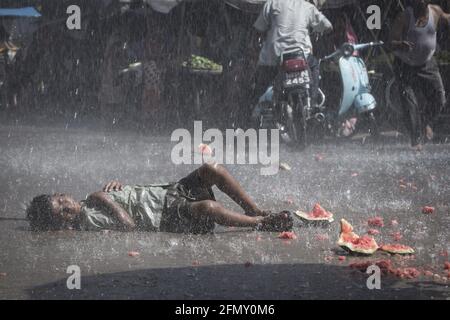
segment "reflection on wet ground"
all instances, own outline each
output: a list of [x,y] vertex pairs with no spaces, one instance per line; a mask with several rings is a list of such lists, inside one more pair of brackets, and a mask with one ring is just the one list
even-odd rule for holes
[[[366,234],[368,217],[383,216],[385,224],[377,238],[378,243],[394,243],[393,234],[399,232],[403,237],[400,242],[414,247],[418,253],[412,258],[391,257],[378,252],[372,259],[391,259],[397,266],[409,266],[443,276],[445,255],[450,249],[449,237],[450,213],[450,145],[427,145],[425,152],[418,154],[410,151],[404,140],[389,137],[384,144],[368,142],[327,143],[311,147],[302,152],[281,148],[280,160],[292,166],[292,171],[280,171],[276,176],[259,176],[259,165],[231,165],[227,167],[263,209],[309,209],[317,202],[335,214],[336,222],[327,228],[307,228],[297,223],[295,229],[298,239],[287,242],[276,238],[278,234],[219,227],[216,234],[200,236],[159,233],[77,232],[31,233],[24,219],[24,206],[37,194],[64,191],[82,200],[88,193],[98,190],[107,180],[116,179],[132,184],[174,181],[189,173],[195,166],[174,166],[170,160],[170,135],[157,137],[127,133],[3,126],[0,131],[0,298],[150,298],[154,299],[239,298],[289,298],[298,299],[321,298],[412,298],[450,298],[449,283],[435,278],[420,277],[412,282],[383,276],[381,290],[368,290],[366,286],[367,275],[349,268],[350,263],[368,259],[361,257],[346,257],[345,261],[339,261],[338,256],[347,254],[336,247],[340,217],[349,220],[359,234]],[[80,265],[82,276],[82,291],[69,291],[66,287],[68,265]],[[427,204],[436,207],[436,214],[423,215],[420,209]],[[217,191],[217,199],[238,210],[231,201]],[[139,257],[128,257],[129,251],[139,251]],[[398,226],[391,226],[392,219],[398,221]]]

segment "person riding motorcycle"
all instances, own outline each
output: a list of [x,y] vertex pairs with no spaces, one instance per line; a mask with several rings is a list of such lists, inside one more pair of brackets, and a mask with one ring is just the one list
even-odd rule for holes
[[268,0],[265,4],[254,26],[258,32],[265,33],[265,40],[259,56],[255,78],[256,82],[252,97],[252,105],[255,106],[259,98],[266,90],[270,85],[276,76],[279,70],[280,57],[284,49],[295,47],[299,47],[304,51],[311,73],[311,86],[310,93],[313,106],[317,105],[317,101],[319,81],[319,76],[318,61],[313,55],[313,50],[309,32],[324,33],[331,32],[333,29],[331,22],[312,4],[304,0]]

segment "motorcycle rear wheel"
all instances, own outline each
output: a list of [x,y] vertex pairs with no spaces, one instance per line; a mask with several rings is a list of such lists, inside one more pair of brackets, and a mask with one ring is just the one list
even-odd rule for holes
[[283,111],[284,123],[286,124],[285,129],[281,134],[283,140],[289,145],[295,147],[299,147],[304,150],[308,144],[306,112],[301,93],[293,93],[289,95],[289,102],[283,105],[284,110]]

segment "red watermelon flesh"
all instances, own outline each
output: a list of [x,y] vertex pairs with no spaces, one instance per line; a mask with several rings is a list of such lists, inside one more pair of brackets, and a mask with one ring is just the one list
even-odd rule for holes
[[314,208],[313,209],[310,214],[312,217],[317,218],[329,218],[333,215],[332,214],[328,212],[323,208],[322,208],[320,204],[315,204]]
[[374,227],[383,227],[384,225],[384,221],[382,217],[373,217],[375,218],[370,218],[368,221],[368,225]]
[[372,254],[378,249],[378,245],[374,238],[366,235],[361,237],[356,234],[352,232],[353,228],[345,219],[341,219],[341,233],[337,244],[353,253]]
[[334,221],[332,213],[324,209],[321,205],[317,203],[310,212],[306,213],[301,211],[297,211],[296,214],[299,217],[303,219],[311,222],[318,221],[326,221],[330,223]]

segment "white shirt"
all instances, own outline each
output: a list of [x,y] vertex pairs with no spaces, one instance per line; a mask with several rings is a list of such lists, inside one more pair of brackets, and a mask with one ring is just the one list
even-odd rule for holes
[[312,43],[309,35],[310,29],[321,34],[328,29],[332,28],[330,21],[312,4],[304,0],[268,0],[265,4],[254,26],[260,32],[267,32],[267,37],[260,53],[258,65],[277,66],[282,52],[285,48],[299,46],[304,50],[306,56],[312,53]]

